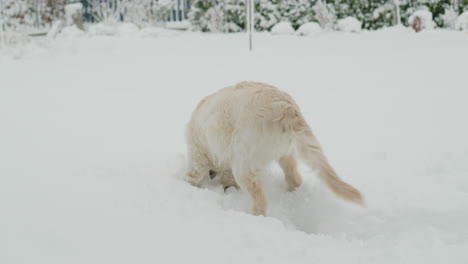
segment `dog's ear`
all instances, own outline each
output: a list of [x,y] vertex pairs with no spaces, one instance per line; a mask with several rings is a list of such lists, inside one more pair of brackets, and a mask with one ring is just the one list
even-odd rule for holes
[[210,179],[214,179],[216,176],[217,175],[216,172],[210,169],[209,171],[209,175]]

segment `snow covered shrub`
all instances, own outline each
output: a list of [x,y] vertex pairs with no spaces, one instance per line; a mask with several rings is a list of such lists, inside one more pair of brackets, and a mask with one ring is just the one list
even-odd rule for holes
[[277,5],[270,0],[256,0],[255,3],[255,10],[254,15],[255,19],[254,26],[255,30],[260,31],[270,31],[273,26],[280,22],[281,16],[278,10]]
[[336,28],[340,31],[347,32],[360,32],[362,27],[362,23],[360,21],[353,17],[346,17],[348,18],[339,19],[337,22]]
[[207,11],[203,17],[202,15],[201,22],[201,23],[205,24],[210,32],[223,32],[224,30],[224,13],[219,6],[214,6],[207,10]]
[[120,21],[124,15],[125,7],[126,0],[88,0],[89,6],[92,11],[93,18],[98,22],[102,22],[108,24],[114,24]]
[[464,12],[457,18],[455,25],[455,29],[462,30],[468,30],[468,10]]
[[444,14],[441,15],[441,18],[443,22],[444,27],[451,28],[449,29],[454,29],[455,27],[456,21],[458,16],[456,11],[451,7],[450,7],[446,9]]
[[334,9],[332,5],[328,5],[326,4],[321,0],[317,0],[314,6],[313,5],[313,9],[315,12],[315,18],[319,23],[323,29],[328,30],[332,29],[336,20],[335,10]]
[[151,0],[147,5],[146,11],[146,15],[148,20],[151,24],[162,24],[169,20],[171,12],[171,10],[174,5],[174,1],[172,0]]
[[192,3],[192,4],[188,13],[188,18],[192,25],[192,29],[198,31],[207,31],[208,29],[205,24],[203,26],[200,20],[207,10],[213,6],[213,4],[211,1],[195,0]]
[[[281,21],[288,21],[292,23],[293,27],[297,28],[301,24],[313,20],[313,11],[310,4],[313,0],[256,0],[254,3],[255,12],[254,13],[254,28],[258,31],[269,31],[275,25]],[[245,0],[194,0],[188,15],[190,21],[194,26],[194,30],[206,31],[210,31],[209,20],[205,17],[209,9],[215,6],[219,7],[223,14],[224,32],[237,32],[245,30],[246,14]]]
[[450,20],[453,19],[454,12],[457,15],[462,13],[463,11],[468,9],[468,0],[426,0],[422,1],[410,0],[401,0],[401,9],[402,19],[403,23],[407,26],[411,26],[408,22],[409,17],[416,11],[423,9],[429,11],[432,15],[434,26],[441,27],[446,27],[450,28],[451,24]]
[[300,25],[313,20],[314,12],[312,8],[310,0],[281,0],[277,5],[278,11],[282,21],[286,21],[290,22],[293,28],[297,29]]
[[0,9],[2,22],[4,27],[8,28],[13,30],[26,25],[33,25],[36,19],[34,6],[34,2],[31,0],[0,0],[1,4]]
[[417,32],[424,29],[433,29],[434,27],[434,23],[432,19],[432,13],[427,10],[418,10],[413,13],[408,19],[408,24]]
[[238,32],[242,31],[245,27],[246,19],[246,13],[245,0],[223,0],[219,2],[219,7],[223,10],[224,16],[224,32]]
[[[194,30],[205,31],[211,31],[211,29],[216,29],[216,32],[241,32],[245,27],[246,19],[245,0],[221,0],[217,1],[213,0],[195,0],[192,5],[188,14],[189,20],[192,24]],[[217,14],[222,14],[222,20],[213,20],[212,18],[216,9]],[[212,23],[216,23],[218,25],[213,25]]]
[[[200,0],[194,0],[188,14],[188,18],[192,25],[194,30],[201,31],[210,31],[210,29],[218,29],[220,26],[218,25],[211,25],[212,22],[217,23],[224,23],[224,20],[218,21],[213,17],[214,13],[219,12],[223,12],[214,1]],[[221,25],[222,29],[225,25]],[[208,14],[208,10],[212,10],[209,12]],[[215,8],[217,9],[212,9]],[[224,13],[223,16],[224,18]]]
[[64,16],[65,10],[64,10],[66,3],[67,5],[67,0],[38,0],[38,7],[42,14],[42,19],[43,23],[52,23],[52,22],[63,18]]
[[303,36],[307,36],[315,34],[320,33],[322,30],[319,24],[315,22],[309,22],[300,26],[297,31],[297,34]]
[[367,29],[377,29],[392,25],[393,19],[392,9],[393,7],[392,0],[374,0],[370,1],[366,0],[331,0],[327,2],[332,4],[334,8],[336,15],[338,19],[342,19],[350,16],[355,18],[362,22],[362,28]]
[[123,22],[132,23],[136,25],[141,26],[167,20],[170,14],[170,10],[174,4],[174,0],[95,0],[87,0],[88,8],[89,9],[94,21],[99,22],[103,22],[109,24],[114,24],[118,22]]
[[10,47],[21,46],[29,41],[26,31],[26,29],[34,24],[35,18],[33,6],[31,0],[0,0],[0,47]]
[[291,35],[295,33],[295,31],[291,24],[288,22],[281,22],[277,24],[271,29],[271,33],[274,35]]
[[[338,19],[343,19],[349,17],[353,17],[362,22],[362,29],[373,30],[393,25],[395,9],[394,0],[255,0],[254,25],[256,31],[267,31],[281,21],[289,21],[296,30],[301,25],[308,22],[318,22],[325,29],[332,29]],[[219,6],[224,15],[224,31],[230,33],[245,30],[245,0],[193,0],[189,15],[190,19],[196,30],[209,31],[206,21],[199,21],[212,6]],[[425,9],[431,12],[436,27],[453,27],[455,13],[459,14],[468,8],[468,0],[398,0],[400,4],[401,21],[405,26],[409,26],[408,19],[416,10]]]

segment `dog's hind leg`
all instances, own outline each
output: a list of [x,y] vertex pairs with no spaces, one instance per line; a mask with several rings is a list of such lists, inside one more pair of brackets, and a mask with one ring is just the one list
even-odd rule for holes
[[279,164],[283,171],[285,175],[285,179],[288,185],[288,187],[289,191],[293,191],[301,185],[303,181],[302,177],[297,170],[297,163],[296,159],[293,154],[289,154],[291,155],[286,155],[280,158],[279,163]]

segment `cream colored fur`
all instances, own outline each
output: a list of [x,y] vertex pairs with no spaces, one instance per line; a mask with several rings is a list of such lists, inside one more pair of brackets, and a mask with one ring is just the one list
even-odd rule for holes
[[362,204],[362,198],[360,192],[350,185],[341,180],[329,164],[310,128],[304,119],[298,106],[290,95],[268,84],[253,82],[243,82],[223,89],[203,99],[194,110],[186,132],[186,139],[188,147],[188,163],[187,180],[195,186],[199,186],[204,178],[208,177],[210,168],[218,174],[214,179],[226,186],[238,186],[249,193],[253,202],[253,214],[258,215],[266,213],[267,203],[262,184],[262,178],[269,163],[275,160],[279,163],[285,174],[286,181],[291,191],[301,185],[303,179],[297,170],[297,157],[302,158],[309,167],[317,169],[320,177],[337,195],[347,200]]

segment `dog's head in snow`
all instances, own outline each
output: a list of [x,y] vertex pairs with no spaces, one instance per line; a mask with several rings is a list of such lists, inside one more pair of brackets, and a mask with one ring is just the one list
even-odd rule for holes
[[208,175],[211,183],[216,184],[220,184],[224,187],[224,191],[225,190],[230,187],[240,188],[239,187],[234,178],[231,170],[225,170],[221,169],[215,170],[211,169],[208,171]]

